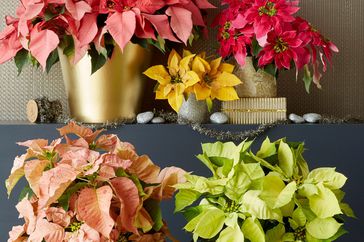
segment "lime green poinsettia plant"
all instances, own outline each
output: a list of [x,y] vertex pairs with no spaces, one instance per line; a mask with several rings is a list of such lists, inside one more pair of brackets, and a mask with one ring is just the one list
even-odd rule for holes
[[303,157],[304,143],[288,143],[283,139],[273,142],[266,138],[260,149],[255,155],[250,148],[252,141],[245,141],[238,145],[231,142],[227,143],[202,144],[203,154],[196,156],[212,171],[212,177],[208,178],[191,174],[186,175],[187,182],[175,186],[180,190],[176,196],[176,212],[182,212],[188,221],[185,230],[192,233],[194,241],[239,242],[247,241],[256,242],[283,242],[287,241],[314,242],[326,242],[333,241],[347,232],[343,228],[343,215],[355,217],[353,212],[349,205],[343,202],[344,193],[341,189],[344,185],[347,179],[343,174],[336,172],[334,168],[320,168],[310,171],[306,162]]

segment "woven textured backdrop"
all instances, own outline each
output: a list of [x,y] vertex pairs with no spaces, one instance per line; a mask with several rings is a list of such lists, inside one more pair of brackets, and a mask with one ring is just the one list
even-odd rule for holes
[[[338,116],[350,115],[364,117],[364,65],[364,16],[362,12],[364,5],[364,0],[301,0],[302,10],[300,14],[305,17],[328,37],[334,41],[340,49],[340,53],[334,57],[333,66],[324,76],[322,82],[323,86],[322,90],[313,89],[310,95],[305,93],[303,84],[300,80],[296,83],[293,73],[286,73],[281,76],[278,83],[279,95],[288,97],[288,111],[300,114],[307,112],[316,112]],[[18,78],[14,63],[10,62],[0,66],[0,120],[26,120],[25,105],[29,99],[40,97],[45,95],[52,99],[59,98],[66,108],[66,98],[60,69],[58,65],[47,75],[38,70],[27,67]],[[0,7],[1,29],[4,26],[3,16],[14,13],[19,0],[0,1]],[[145,92],[144,109],[149,109],[157,106],[166,107],[160,101],[154,102],[152,94],[152,86],[150,82]],[[217,45],[211,38],[208,42],[204,41],[194,45],[194,49],[202,50],[208,48],[208,52],[213,52]],[[210,37],[215,37],[213,32]],[[154,62],[160,62],[156,58]],[[215,0],[214,4],[220,2]],[[212,13],[217,13],[215,9]]]

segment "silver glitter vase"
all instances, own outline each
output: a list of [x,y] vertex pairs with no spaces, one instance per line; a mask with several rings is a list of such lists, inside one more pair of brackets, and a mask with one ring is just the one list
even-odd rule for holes
[[187,100],[184,101],[178,113],[178,123],[180,124],[197,123],[205,123],[208,121],[208,117],[209,113],[207,105],[205,101],[200,101],[196,100],[195,94],[190,94]]

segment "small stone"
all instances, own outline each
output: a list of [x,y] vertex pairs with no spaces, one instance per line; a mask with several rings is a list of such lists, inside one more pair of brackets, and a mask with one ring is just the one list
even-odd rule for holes
[[154,117],[154,113],[150,111],[146,112],[140,113],[137,115],[137,123],[142,124],[146,124],[150,122],[153,118]]
[[305,119],[302,117],[293,113],[292,112],[289,116],[289,120],[293,122],[293,123],[300,124],[305,122]]
[[165,123],[165,119],[161,117],[157,117],[153,118],[151,122],[154,124],[160,124]]
[[228,122],[228,118],[227,115],[221,112],[217,112],[213,113],[210,117],[211,122],[215,124],[224,124]]
[[315,123],[321,120],[322,118],[323,117],[319,114],[315,113],[310,113],[303,115],[304,120],[309,123]]

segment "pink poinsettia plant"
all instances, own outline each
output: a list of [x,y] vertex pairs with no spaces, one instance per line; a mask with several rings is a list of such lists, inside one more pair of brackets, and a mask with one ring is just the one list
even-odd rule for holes
[[168,236],[172,241],[176,241],[170,234],[166,224],[162,219],[160,205],[162,200],[171,198],[175,190],[172,186],[184,180],[184,172],[181,168],[171,167],[161,169],[151,161],[149,157],[145,155],[139,156],[131,144],[120,141],[116,134],[101,135],[102,130],[95,131],[72,123],[58,130],[62,138],[56,139],[50,143],[46,140],[40,139],[23,142],[18,144],[27,147],[26,153],[16,158],[10,175],[6,182],[6,186],[9,195],[16,184],[22,177],[26,178],[27,185],[20,194],[19,202],[16,206],[21,218],[26,222],[22,225],[13,227],[8,241],[56,242],[65,241],[81,242],[86,241],[117,241],[164,242]]
[[20,4],[16,11],[15,17],[6,16],[6,27],[0,35],[0,64],[14,58],[20,72],[26,62],[41,66],[48,72],[52,65],[58,61],[57,47],[61,47],[66,55],[73,55],[73,62],[77,63],[89,51],[95,66],[102,66],[112,53],[114,46],[119,46],[122,50],[129,42],[138,43],[144,46],[153,45],[164,51],[166,41],[169,41],[186,44],[198,36],[198,30],[206,26],[203,15],[202,10],[215,7],[206,0],[20,0]]
[[306,20],[295,15],[299,10],[299,0],[223,0],[222,4],[226,6],[216,19],[214,25],[218,26],[218,40],[220,44],[219,52],[222,57],[234,56],[236,60],[241,66],[245,66],[245,60],[247,56],[252,56],[256,69],[261,68],[273,75],[277,76],[279,70],[287,70],[292,68],[296,68],[296,77],[301,69],[303,71],[306,90],[309,92],[312,81],[321,89],[320,80],[322,76],[320,72],[320,64],[324,73],[331,62],[333,52],[339,52],[335,44],[326,38]]

